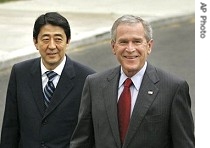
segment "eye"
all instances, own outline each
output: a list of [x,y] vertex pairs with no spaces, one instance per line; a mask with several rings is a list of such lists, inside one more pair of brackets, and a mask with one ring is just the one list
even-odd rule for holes
[[134,43],[137,44],[142,44],[144,42],[141,40],[135,40]]
[[48,37],[44,37],[43,39],[42,37],[42,41],[45,43],[49,42],[49,38]]
[[122,45],[126,45],[128,42],[125,40],[121,40],[117,42],[119,43],[118,44]]
[[63,39],[59,37],[55,38],[55,40],[58,44],[59,43],[63,41]]

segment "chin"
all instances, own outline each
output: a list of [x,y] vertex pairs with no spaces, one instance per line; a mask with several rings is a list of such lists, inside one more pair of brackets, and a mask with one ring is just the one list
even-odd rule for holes
[[55,64],[59,62],[59,60],[57,59],[48,59],[47,62],[52,65],[53,64]]

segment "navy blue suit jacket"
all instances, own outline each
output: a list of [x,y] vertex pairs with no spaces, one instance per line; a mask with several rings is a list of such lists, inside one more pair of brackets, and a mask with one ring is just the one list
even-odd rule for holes
[[68,56],[66,62],[49,107],[45,110],[43,98],[42,82],[41,77],[40,58],[38,58],[22,62],[13,66],[9,82],[7,95],[6,100],[5,112],[4,117],[2,128],[1,142],[0,147],[3,148],[38,148],[42,147],[57,148],[65,148],[69,147],[70,139],[77,123],[78,113],[83,85],[87,75],[94,73],[93,70],[72,60]]

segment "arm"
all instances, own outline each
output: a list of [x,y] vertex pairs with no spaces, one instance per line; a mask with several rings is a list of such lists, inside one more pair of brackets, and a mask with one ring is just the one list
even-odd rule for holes
[[92,119],[91,110],[91,97],[89,85],[89,81],[88,76],[85,82],[83,91],[82,95],[80,108],[79,113],[78,122],[75,130],[72,137],[70,145],[71,148],[93,148],[94,146],[94,132]]
[[15,71],[14,66],[12,69],[10,78],[7,91],[6,102],[4,115],[2,128],[1,135],[1,142],[0,147],[4,147],[4,148],[8,147],[17,148],[18,146],[20,136],[19,133],[19,129],[18,112],[17,101],[16,82]]
[[195,146],[194,127],[194,123],[191,111],[191,99],[189,93],[189,87],[187,83],[188,82],[183,82],[178,88],[174,97],[172,106],[171,115],[170,126],[173,144],[173,148],[194,148]]

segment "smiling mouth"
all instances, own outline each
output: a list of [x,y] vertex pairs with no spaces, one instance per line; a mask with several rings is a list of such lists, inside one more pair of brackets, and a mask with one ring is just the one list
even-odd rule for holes
[[47,53],[47,55],[54,55],[58,53],[56,53]]
[[134,59],[138,57],[139,56],[123,56],[127,59]]

